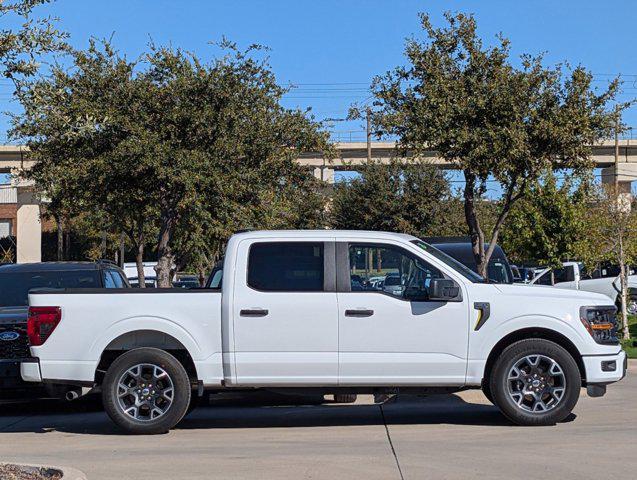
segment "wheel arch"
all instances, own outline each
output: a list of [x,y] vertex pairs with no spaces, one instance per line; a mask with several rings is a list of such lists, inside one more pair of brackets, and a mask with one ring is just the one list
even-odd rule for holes
[[538,327],[528,327],[530,328],[519,329],[508,334],[495,344],[488,355],[483,374],[483,381],[488,381],[493,367],[498,356],[510,345],[520,340],[535,338],[543,339],[551,341],[559,345],[569,352],[577,364],[584,386],[586,381],[586,372],[583,360],[581,354],[573,342],[566,336],[554,330]]
[[141,329],[124,333],[111,340],[105,347],[102,352],[95,373],[95,383],[100,385],[106,372],[115,359],[127,352],[135,349],[144,347],[155,348],[166,351],[175,357],[184,367],[190,379],[194,381],[198,379],[197,369],[191,354],[188,349],[180,340],[169,334],[158,330],[148,329]]

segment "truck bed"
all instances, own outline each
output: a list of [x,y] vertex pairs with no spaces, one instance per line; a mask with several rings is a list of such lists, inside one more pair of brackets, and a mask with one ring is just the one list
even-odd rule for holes
[[196,368],[198,379],[209,385],[220,385],[223,378],[221,326],[221,292],[217,290],[147,289],[72,289],[29,293],[29,306],[61,306],[61,321],[43,345],[31,348],[33,356],[41,358],[40,366],[42,378],[53,380],[67,380],[79,383],[92,384],[102,353],[106,350],[122,350],[135,344],[136,338],[151,335],[160,347],[175,348],[181,346],[189,351]]

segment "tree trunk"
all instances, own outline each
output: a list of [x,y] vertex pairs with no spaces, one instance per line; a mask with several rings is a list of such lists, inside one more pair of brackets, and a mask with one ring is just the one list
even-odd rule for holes
[[476,211],[475,200],[475,176],[465,171],[464,206],[464,211],[471,241],[473,254],[476,262],[478,273],[480,275],[488,281],[487,268],[487,261],[485,260],[484,241],[484,234],[480,226]]
[[70,233],[67,228],[67,230],[63,232],[64,240],[64,245],[63,260],[69,260],[70,258],[70,253],[71,247],[70,243],[71,241],[70,237]]
[[621,302],[621,310],[622,328],[623,338],[628,339],[630,335],[628,323],[627,307],[628,293],[627,277],[626,272],[627,271],[625,259],[625,255],[622,236],[620,233],[619,238],[619,252],[620,274]]
[[60,215],[56,215],[55,219],[57,224],[57,261],[62,261],[64,256],[64,243],[63,226],[62,219]]
[[173,263],[173,256],[170,244],[173,220],[162,215],[162,222],[159,234],[158,249],[158,259],[155,269],[157,273],[157,282],[159,288],[172,288],[171,274]]
[[138,278],[139,288],[146,288],[145,280],[145,276],[143,263],[144,245],[143,241],[138,244],[135,258]]

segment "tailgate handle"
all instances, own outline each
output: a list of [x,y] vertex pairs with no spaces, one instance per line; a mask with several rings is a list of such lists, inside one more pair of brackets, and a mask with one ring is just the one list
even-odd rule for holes
[[356,317],[369,317],[373,315],[375,311],[368,309],[355,309],[349,310],[345,310],[345,316]]
[[244,309],[240,310],[240,316],[257,317],[263,317],[268,315],[269,311],[266,309],[260,309],[256,308],[258,309]]

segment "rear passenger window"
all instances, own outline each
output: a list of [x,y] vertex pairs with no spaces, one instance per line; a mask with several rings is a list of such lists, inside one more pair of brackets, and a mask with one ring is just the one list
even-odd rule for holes
[[248,285],[252,288],[263,291],[323,291],[324,271],[324,259],[323,243],[295,242],[279,242],[275,243],[258,243],[251,245],[248,262]]

